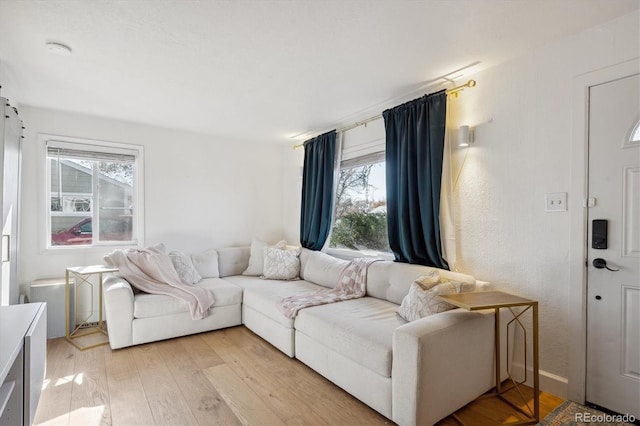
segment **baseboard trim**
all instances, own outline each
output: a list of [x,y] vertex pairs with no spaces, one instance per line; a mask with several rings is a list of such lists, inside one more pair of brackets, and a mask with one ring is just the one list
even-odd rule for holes
[[[568,392],[568,379],[543,370],[539,370],[540,390],[554,395],[567,400]],[[514,378],[520,380],[524,378],[524,364],[517,362],[512,362],[512,374]],[[528,386],[533,387],[533,371],[532,367],[527,367],[527,381],[524,383]]]

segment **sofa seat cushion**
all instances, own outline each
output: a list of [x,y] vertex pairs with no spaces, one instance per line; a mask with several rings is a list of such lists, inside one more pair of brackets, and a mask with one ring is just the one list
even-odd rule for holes
[[371,297],[365,297],[334,303],[302,309],[299,313],[295,323],[296,332],[301,332],[332,350],[366,367],[384,377],[391,377],[392,359],[392,338],[394,330],[406,323],[395,314],[399,305]]
[[[135,296],[134,303],[134,318],[145,318],[163,316],[190,311],[186,301],[167,295],[140,293]],[[210,289],[213,293],[215,301],[213,307],[242,304],[242,288],[235,285],[222,279],[216,278],[204,278],[194,286]]]
[[327,290],[326,288],[303,280],[292,281],[272,280],[266,280],[258,277],[242,276],[224,278],[237,285],[244,288],[243,304],[262,314],[280,324],[288,328],[293,328],[294,320],[285,317],[278,309],[277,304],[283,299],[290,296],[322,290]]

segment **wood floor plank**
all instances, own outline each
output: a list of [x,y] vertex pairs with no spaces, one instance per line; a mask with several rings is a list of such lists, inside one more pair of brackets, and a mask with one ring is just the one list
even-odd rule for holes
[[[241,347],[230,344],[218,346],[216,350],[224,361],[255,391],[287,422],[298,424],[386,424],[388,420],[298,361],[290,358],[264,340],[245,328],[246,332],[242,333],[242,337],[236,336],[235,342]],[[215,337],[207,341],[215,346]],[[287,399],[293,400],[287,405]]]
[[107,374],[107,382],[110,398],[110,403],[113,425],[146,425],[153,424],[154,420],[147,399],[136,365],[134,357],[135,348],[125,348],[114,351],[109,351],[105,356],[105,367]]
[[316,424],[320,425],[329,423],[323,420],[321,416],[313,411],[311,404],[299,397],[294,390],[286,386],[279,380],[278,372],[261,362],[257,362],[256,358],[250,355],[245,349],[232,346],[218,349],[219,354],[225,362],[241,379],[251,389],[282,419],[285,424]]
[[332,383],[328,380],[296,359],[290,359],[260,338],[257,343],[247,348],[255,362],[262,365],[267,369],[276,373],[282,386],[289,388],[302,399],[311,403],[314,410],[326,421],[331,424],[384,424],[389,421],[384,417]]
[[47,346],[47,364],[44,384],[34,421],[35,425],[47,425],[52,424],[65,425],[69,424],[69,416],[71,404],[71,392],[75,366],[75,355],[76,349],[67,342],[65,338],[48,339]]
[[233,346],[242,347],[249,345],[255,340],[255,335],[243,326],[237,326],[229,328],[201,334],[202,338],[208,345],[211,348],[215,351],[216,348]]
[[74,425],[85,425],[90,424],[111,425],[111,418],[109,396],[104,358],[105,350],[109,350],[107,346],[103,346],[84,351],[76,350],[74,376],[72,384],[71,410],[69,424]]
[[183,424],[195,424],[196,420],[192,413],[177,384],[164,362],[159,347],[159,342],[142,345],[134,348],[134,357],[136,365],[154,420],[154,424],[164,424],[168,425]]
[[183,348],[189,352],[190,357],[199,369],[203,369],[224,363],[224,362],[214,349],[213,351],[210,346],[204,341],[202,336],[205,334],[197,334],[195,335],[186,336],[177,340]]
[[[256,343],[256,335],[250,330],[244,326],[235,326],[237,327],[232,327],[221,330],[221,335],[231,342],[234,346],[239,347],[244,347],[252,345]],[[260,342],[267,342],[260,338]]]
[[[525,416],[520,412],[504,401],[497,397],[488,397],[485,395],[468,404],[456,413],[457,417],[465,424],[508,424],[520,421],[525,420]],[[504,397],[527,412],[525,407],[525,403],[529,404],[529,408],[533,409],[533,389],[527,386],[521,386],[521,390],[524,397],[524,403],[514,388],[502,394]],[[563,399],[551,394],[544,392],[539,392],[540,410],[540,417],[543,418],[564,401]],[[460,423],[451,416],[448,417],[438,422],[436,426],[459,426]]]
[[[216,389],[206,377],[194,358],[198,358],[201,361],[209,358],[208,354],[214,351],[200,349],[200,351],[187,350],[184,343],[194,343],[194,339],[182,340],[178,346],[174,341],[159,342],[158,346],[167,367],[171,373],[198,424],[207,425],[211,424],[234,425],[242,424]],[[213,365],[218,365],[224,362],[214,353],[217,360]],[[200,341],[206,348],[207,346],[202,340],[196,339]]]
[[211,367],[204,370],[205,375],[222,396],[226,402],[243,424],[250,425],[275,425],[282,424],[283,420],[274,413],[256,393],[237,376],[229,366],[225,364]]

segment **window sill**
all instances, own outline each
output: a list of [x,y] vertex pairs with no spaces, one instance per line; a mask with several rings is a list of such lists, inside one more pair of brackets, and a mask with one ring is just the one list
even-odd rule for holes
[[141,247],[145,245],[139,242],[129,244],[106,244],[90,246],[72,245],[46,246],[41,250],[41,254],[54,255],[90,254],[95,253],[107,253],[117,249],[123,249]]
[[357,258],[374,258],[378,259],[391,261],[395,260],[393,255],[391,253],[379,252],[373,250],[361,251],[353,250],[349,249],[331,248],[326,249],[326,253],[335,257],[340,258],[346,260],[351,260]]

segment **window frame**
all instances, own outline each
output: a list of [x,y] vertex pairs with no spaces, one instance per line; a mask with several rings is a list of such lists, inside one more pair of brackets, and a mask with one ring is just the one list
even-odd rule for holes
[[[106,141],[47,134],[38,134],[38,147],[40,151],[40,169],[44,174],[39,180],[44,183],[40,186],[40,205],[38,210],[40,229],[39,236],[41,251],[50,253],[91,252],[104,252],[105,248],[144,246],[144,147],[141,145]],[[132,241],[111,241],[96,243],[89,245],[53,245],[51,239],[51,202],[52,198],[51,185],[51,166],[47,146],[50,141],[56,144],[72,146],[79,150],[95,151],[109,153],[115,153],[128,152],[135,156],[133,171],[133,180],[132,195],[134,204]],[[96,197],[97,182],[92,182],[92,198]],[[90,217],[95,218],[97,212],[93,207],[93,202]]]

